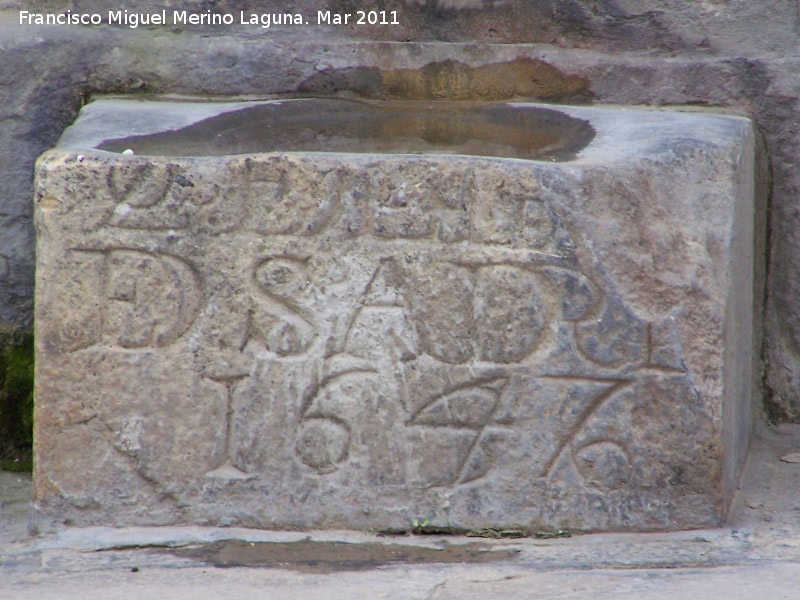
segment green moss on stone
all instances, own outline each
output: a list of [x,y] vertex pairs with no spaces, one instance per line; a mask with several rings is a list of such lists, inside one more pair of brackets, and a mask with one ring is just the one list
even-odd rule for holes
[[19,334],[7,341],[0,350],[0,469],[15,471],[26,471],[32,469],[33,413],[33,388],[34,368],[33,337],[29,334]]

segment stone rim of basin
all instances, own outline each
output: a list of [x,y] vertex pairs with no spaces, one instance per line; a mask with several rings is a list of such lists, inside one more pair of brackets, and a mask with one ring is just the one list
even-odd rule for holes
[[[522,160],[540,162],[599,162],[607,164],[640,158],[644,152],[652,159],[661,154],[673,155],[676,145],[684,143],[687,129],[695,132],[694,143],[701,135],[710,147],[727,139],[733,131],[749,121],[744,117],[723,113],[642,107],[549,105],[531,102],[401,101],[375,101],[327,98],[297,98],[242,101],[238,100],[214,101],[154,96],[138,98],[116,96],[96,99],[83,107],[79,119],[63,133],[55,149],[118,154],[125,152],[130,155],[202,159],[239,154],[321,153],[458,157],[503,160]],[[529,156],[514,156],[513,146],[489,152],[481,150],[466,151],[413,149],[405,151],[394,149],[333,149],[315,148],[273,149],[246,148],[238,152],[221,151],[213,152],[151,152],[136,146],[141,141],[151,142],[181,134],[196,135],[197,127],[204,127],[216,119],[228,119],[251,109],[308,102],[345,103],[359,107],[391,106],[424,106],[457,107],[462,111],[530,110],[539,120],[571,126],[574,136],[551,147],[536,148]],[[473,123],[481,119],[472,114]]]

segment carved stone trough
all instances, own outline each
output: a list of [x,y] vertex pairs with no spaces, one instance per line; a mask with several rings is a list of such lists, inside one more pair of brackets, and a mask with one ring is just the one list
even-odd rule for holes
[[217,104],[112,99],[93,102],[37,166],[36,410],[34,524],[44,530],[70,525],[154,525],[183,523],[278,528],[409,529],[414,521],[459,530],[492,527],[591,530],[657,530],[714,526],[723,520],[747,449],[757,374],[756,230],[763,217],[756,197],[754,133],[746,118],[695,113],[521,104],[363,103],[345,100],[299,100]]

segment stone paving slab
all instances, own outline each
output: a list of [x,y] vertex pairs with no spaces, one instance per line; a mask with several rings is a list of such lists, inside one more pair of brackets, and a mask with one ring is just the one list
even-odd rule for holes
[[14,473],[0,470],[0,542],[9,543],[27,538],[27,518],[30,510],[31,490],[31,473]]
[[564,600],[587,599],[622,599],[673,600],[677,598],[705,598],[711,600],[749,600],[753,598],[794,599],[800,586],[800,563],[782,563],[773,565],[698,569],[621,571],[615,570],[541,572],[525,576],[475,573],[469,568],[424,571],[394,568],[371,573],[355,573],[309,576],[289,572],[242,569],[208,570],[196,568],[168,572],[143,570],[136,573],[121,570],[114,572],[61,574],[48,578],[29,576],[4,582],[0,595],[2,600],[84,600],[87,596],[111,600],[139,598],[168,597],[175,600],[218,597],[241,598],[311,600],[322,597],[333,600],[469,600],[501,597],[507,600],[528,600],[534,598]]

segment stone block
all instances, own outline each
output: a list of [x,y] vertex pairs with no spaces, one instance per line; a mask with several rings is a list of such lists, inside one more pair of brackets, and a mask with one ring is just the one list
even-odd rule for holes
[[658,530],[715,526],[723,521],[746,453],[756,388],[758,335],[754,330],[754,230],[760,205],[754,195],[754,135],[746,118],[701,113],[530,105],[362,104],[349,101],[293,101],[223,105],[107,100],[89,104],[56,148],[42,156],[37,164],[36,405],[34,524],[43,531],[69,525],[154,525],[184,523],[279,528],[408,529],[415,520],[463,530],[490,527],[590,530]]

